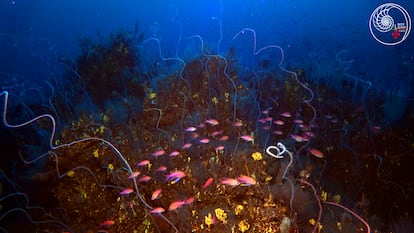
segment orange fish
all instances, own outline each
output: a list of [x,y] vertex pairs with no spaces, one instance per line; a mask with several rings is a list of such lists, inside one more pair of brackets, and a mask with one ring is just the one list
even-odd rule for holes
[[225,141],[229,139],[229,136],[225,135],[224,135],[218,139],[221,141]]
[[240,175],[237,179],[237,180],[242,186],[246,186],[255,185],[256,183],[256,179],[252,177],[243,175]]
[[101,227],[109,227],[115,224],[116,223],[112,220],[106,220],[101,223],[100,224]]
[[190,205],[191,204],[195,201],[195,197],[190,197],[185,200],[184,201],[186,205]]
[[219,122],[215,119],[208,119],[204,122],[210,125],[215,126],[219,124]]
[[175,210],[182,207],[185,203],[186,205],[185,201],[174,201],[176,202],[172,202],[169,207],[168,210],[170,211]]
[[150,176],[144,176],[140,178],[139,177],[138,182],[147,182],[152,179]]
[[152,193],[151,200],[153,200],[158,199],[162,191],[162,189],[160,188],[156,190]]
[[214,179],[210,177],[210,178],[206,180],[201,189],[203,190],[212,184]]
[[308,151],[313,155],[318,158],[324,158],[324,156],[322,152],[318,150],[313,148],[309,148]]
[[132,179],[140,175],[140,172],[138,171],[134,171],[129,177],[128,175],[128,179]]
[[225,178],[219,182],[221,183],[221,184],[234,187],[240,184],[241,183],[237,180],[232,178]]
[[158,167],[156,171],[159,172],[163,172],[167,170],[167,167],[162,165]]

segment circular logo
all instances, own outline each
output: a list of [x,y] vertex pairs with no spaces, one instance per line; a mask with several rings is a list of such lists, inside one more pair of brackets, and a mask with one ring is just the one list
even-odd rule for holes
[[375,40],[384,45],[396,45],[404,41],[408,36],[410,32],[411,28],[411,19],[407,11],[401,6],[397,4],[393,3],[386,3],[377,7],[372,13],[369,22],[369,26],[371,34]]

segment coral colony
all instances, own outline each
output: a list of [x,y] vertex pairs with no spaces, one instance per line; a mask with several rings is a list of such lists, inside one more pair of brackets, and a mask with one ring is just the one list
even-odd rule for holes
[[[269,45],[257,50],[255,29],[245,27],[232,38],[236,45],[240,39],[253,41],[251,55],[258,58],[265,53],[279,53],[279,58],[274,71],[251,72],[251,79],[247,82],[238,76],[236,50],[230,50],[226,56],[212,53],[205,48],[202,36],[194,35],[183,39],[200,45],[197,59],[186,61],[179,57],[163,57],[161,42],[156,38],[145,38],[141,35],[132,40],[130,34],[122,32],[112,35],[108,42],[94,42],[86,37],[81,40],[82,54],[76,62],[60,61],[66,70],[67,83],[50,85],[53,89],[52,95],[48,97],[51,111],[38,114],[21,114],[30,109],[15,100],[14,89],[2,91],[2,121],[10,134],[21,139],[22,148],[17,155],[20,165],[34,170],[39,179],[47,180],[48,192],[52,193],[49,205],[32,204],[30,195],[15,184],[14,177],[8,177],[2,172],[2,189],[0,193],[0,221],[18,217],[31,224],[33,232],[293,232],[371,232],[372,228],[366,219],[368,207],[362,203],[357,207],[340,193],[332,192],[323,184],[324,173],[330,160],[337,160],[337,155],[347,152],[347,157],[363,163],[365,150],[349,149],[351,130],[365,122],[374,129],[363,110],[349,115],[341,115],[341,108],[349,108],[334,101],[321,102],[330,91],[328,85],[320,87],[316,81],[307,81],[303,69],[284,66],[284,50],[278,45]],[[49,144],[43,154],[29,149],[31,141],[25,139],[29,132],[37,131],[37,142]],[[351,183],[356,180],[352,174],[337,172],[338,176]],[[375,133],[370,132],[362,141],[369,144],[374,140]],[[358,79],[349,81],[358,86],[371,84]],[[7,233],[14,226],[4,223],[0,229]],[[319,88],[316,95],[311,88]],[[362,95],[365,102],[366,88]],[[341,148],[332,148],[339,143]],[[75,91],[68,92],[68,87]]]

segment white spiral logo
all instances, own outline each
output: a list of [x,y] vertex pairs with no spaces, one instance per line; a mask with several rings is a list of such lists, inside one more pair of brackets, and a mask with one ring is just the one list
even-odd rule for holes
[[407,11],[401,6],[397,4],[393,3],[386,3],[377,7],[372,13],[369,22],[370,30],[372,35],[376,40],[382,44],[387,45],[395,45],[400,43],[405,40],[408,36],[411,29],[411,19]]

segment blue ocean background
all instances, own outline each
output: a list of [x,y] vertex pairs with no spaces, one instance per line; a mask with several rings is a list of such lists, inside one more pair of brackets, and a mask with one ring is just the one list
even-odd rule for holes
[[[166,76],[180,73],[181,61],[187,64],[208,54],[224,56],[234,56],[239,82],[247,86],[256,80],[253,75],[274,72],[280,74],[279,61],[283,58],[282,67],[287,70],[304,73],[302,81],[307,85],[321,85],[337,93],[334,97],[353,104],[355,111],[368,118],[370,126],[393,138],[386,152],[382,148],[388,141],[366,145],[372,153],[366,157],[368,162],[355,165],[363,167],[375,174],[362,182],[368,193],[372,183],[379,196],[391,194],[389,198],[370,199],[375,195],[370,193],[370,198],[350,197],[348,201],[356,210],[357,203],[367,205],[366,212],[360,208],[358,213],[371,224],[371,233],[376,229],[380,232],[408,232],[413,229],[413,188],[411,167],[414,163],[413,127],[414,115],[414,41],[412,32],[404,42],[394,46],[386,46],[376,41],[370,33],[369,20],[374,8],[386,2],[377,0],[370,1],[276,0],[155,0],[151,1],[131,0],[116,1],[46,0],[1,0],[0,7],[0,90],[10,92],[9,107],[14,109],[7,117],[10,124],[17,124],[45,113],[42,106],[54,92],[59,83],[65,83],[67,78],[67,61],[75,61],[84,54],[79,42],[83,38],[105,43],[109,35],[123,30],[128,31],[133,47],[144,54],[137,69],[146,71],[154,66],[154,76],[161,77],[149,85],[157,90],[158,81]],[[20,232],[4,222],[10,219],[26,219],[24,214],[8,214],[6,207],[12,209],[14,204],[25,210],[24,198],[18,197],[16,203],[8,203],[7,194],[24,191],[30,200],[31,193],[37,188],[17,177],[30,176],[37,173],[37,169],[47,166],[45,162],[40,162],[39,167],[29,166],[21,168],[19,154],[9,154],[8,148],[18,148],[21,144],[42,143],[30,153],[41,154],[49,150],[50,125],[46,125],[45,130],[21,131],[2,125],[1,145],[5,148],[1,155],[0,221],[0,232]],[[74,120],[87,110],[92,114],[100,114],[99,106],[80,101],[70,110]],[[344,190],[338,187],[342,176],[335,177],[331,171],[330,177],[325,179],[326,185],[340,194]],[[278,48],[260,57],[252,55],[255,51],[268,45],[277,46],[283,49],[283,57]],[[414,2],[409,0],[399,0],[394,2],[402,6],[414,17]],[[328,114],[323,102],[318,100],[318,89],[314,88],[318,114]],[[57,132],[61,133],[72,122],[63,118],[57,120]],[[120,108],[117,121],[126,124],[128,118]],[[18,115],[19,109],[13,108],[23,103],[21,109],[32,108],[26,115]],[[388,159],[386,153],[392,153],[395,146],[402,152]],[[391,175],[385,179],[386,170],[381,170],[383,164],[388,164]],[[238,112],[249,112],[252,105],[240,106]],[[405,205],[404,210],[387,211]],[[254,46],[253,29],[256,34],[256,50]],[[354,161],[348,161],[346,166],[353,167]],[[353,151],[352,145],[346,145],[348,151]],[[262,139],[262,146],[268,145],[266,140]],[[354,173],[354,179],[364,173]],[[342,127],[337,128],[345,131],[348,123]],[[343,218],[351,218],[349,214],[343,214]],[[329,154],[329,150],[324,148],[324,155]],[[106,104],[114,107],[120,103]],[[354,134],[362,134],[366,131],[358,131]],[[97,226],[102,220],[95,220]],[[232,118],[231,110],[227,115]],[[344,192],[343,197],[351,194]],[[32,223],[38,220],[32,217]],[[352,218],[353,223],[358,221]]]

